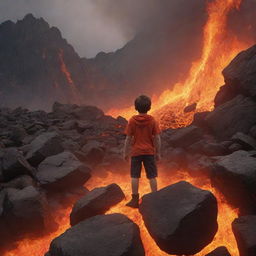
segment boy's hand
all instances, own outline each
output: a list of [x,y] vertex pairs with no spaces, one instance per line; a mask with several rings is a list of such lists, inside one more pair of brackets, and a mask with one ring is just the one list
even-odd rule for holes
[[162,158],[159,152],[157,155],[156,153],[156,161],[161,161]]

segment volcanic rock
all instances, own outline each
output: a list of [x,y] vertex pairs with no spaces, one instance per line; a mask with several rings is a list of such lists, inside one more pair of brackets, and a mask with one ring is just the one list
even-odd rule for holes
[[241,95],[238,96],[222,105],[218,107],[212,112],[208,114],[205,120],[208,126],[216,137],[220,139],[227,139],[231,137],[238,132],[248,133],[250,129],[256,122],[255,118],[256,114],[256,103],[252,100]]
[[194,114],[194,118],[192,124],[193,125],[203,128],[206,128],[206,124],[205,119],[210,112],[208,111],[204,111],[206,112],[198,112]]
[[83,164],[70,152],[65,151],[60,154],[48,157],[38,166],[38,170],[36,176],[42,187],[52,192],[56,192],[70,189],[76,187],[82,186],[90,177],[90,170],[87,166]]
[[47,203],[43,195],[39,193],[39,191],[32,186],[28,186],[21,190],[10,188],[6,190],[6,194],[3,206],[3,214],[2,214],[5,223],[8,227],[8,231],[15,236],[20,236],[26,233],[41,233],[45,230],[46,226],[47,208]]
[[223,71],[223,73],[226,85],[244,95],[253,97],[256,96],[256,76],[255,78],[256,67],[255,62],[256,64],[256,45],[255,45],[250,48],[238,54],[231,62]]
[[77,201],[73,208],[73,209],[70,216],[70,221],[72,226],[75,225],[83,220],[99,214],[104,214],[110,207],[115,205],[121,201],[126,197],[120,187],[116,184],[112,184],[105,187],[96,188],[91,191],[92,192],[87,193],[84,197]]
[[255,256],[256,254],[256,216],[254,215],[250,215],[248,216],[243,216],[236,219],[234,221],[232,224],[232,228],[236,239],[240,255],[241,256]]
[[243,148],[243,146],[241,144],[237,143],[233,143],[229,146],[228,150],[229,148],[230,153],[232,153],[236,151],[242,150]]
[[29,163],[35,166],[41,163],[46,157],[50,156],[55,155],[62,152],[64,150],[62,145],[60,136],[55,132],[47,132],[40,135],[33,140],[30,145],[30,150],[27,152],[26,157]]
[[256,150],[256,140],[253,138],[247,135],[240,132],[236,133],[233,137],[232,135],[232,140],[237,143],[241,144],[243,147],[243,149],[248,150]]
[[164,188],[154,193],[148,194],[142,197],[142,202],[140,205],[139,210],[142,215],[145,224],[149,232],[160,248],[164,251],[170,254],[176,254],[180,255],[184,254],[188,255],[197,253],[208,244],[211,242],[217,230],[217,201],[211,192],[199,189],[184,181],[183,181]]
[[240,150],[233,153],[229,155],[221,157],[216,161],[212,168],[212,174],[211,179],[213,186],[217,187],[224,195],[228,201],[236,207],[239,207],[241,212],[244,214],[249,214],[256,211],[256,207],[254,195],[256,194],[256,152],[248,152]]
[[8,148],[3,150],[3,152],[0,156],[2,173],[4,181],[8,181],[20,175],[27,174],[34,176],[34,168],[30,166],[30,165],[26,160],[22,154],[15,148]]
[[84,154],[83,155],[84,161],[92,165],[99,163],[101,163],[104,157],[105,153],[101,143],[97,141],[93,140],[91,140],[82,147],[82,149],[81,149]]
[[204,256],[231,256],[231,255],[227,249],[226,247],[222,246],[220,247],[219,247],[214,250],[206,255]]
[[167,134],[166,141],[171,145],[169,146],[178,147],[186,147],[194,143],[202,138],[202,133],[201,129],[193,125],[190,126],[181,128],[174,130],[168,135]]
[[215,107],[216,108],[221,105],[231,100],[236,96],[239,94],[236,89],[226,85],[224,85],[222,86],[221,86],[214,99]]
[[196,110],[197,104],[198,103],[194,103],[190,105],[188,105],[188,106],[184,108],[184,113],[188,113]]
[[74,110],[72,114],[78,119],[81,120],[89,120],[91,121],[96,120],[104,116],[104,115],[103,111],[98,108],[94,106],[80,106]]
[[64,233],[52,241],[47,256],[111,256],[115,255],[116,256],[144,256],[145,254],[140,236],[140,232],[138,226],[125,216],[121,214],[112,214],[110,215],[99,215],[83,221],[69,229]]
[[29,186],[35,186],[36,184],[34,180],[31,176],[26,175],[22,175],[13,179],[8,182],[4,183],[0,183],[0,189],[3,188],[11,188],[22,189]]

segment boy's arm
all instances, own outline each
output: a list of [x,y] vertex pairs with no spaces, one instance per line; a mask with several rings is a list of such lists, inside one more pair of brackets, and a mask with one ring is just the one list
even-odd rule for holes
[[128,160],[130,147],[132,138],[132,136],[127,135],[125,140],[123,152],[123,156],[124,160]]
[[161,139],[160,134],[156,134],[154,137],[154,143],[156,151],[156,158],[158,161],[161,160]]

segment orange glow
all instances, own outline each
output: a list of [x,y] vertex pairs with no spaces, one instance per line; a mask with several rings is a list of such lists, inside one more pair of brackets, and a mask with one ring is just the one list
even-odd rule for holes
[[73,99],[74,100],[78,103],[81,103],[80,97],[75,84],[71,76],[71,74],[68,69],[64,60],[64,54],[63,49],[60,49],[59,54],[59,58],[61,66],[61,70],[65,77],[70,87]]
[[[203,256],[212,250],[219,246],[226,246],[230,252],[232,256],[239,256],[236,243],[231,227],[231,223],[237,216],[237,210],[233,209],[228,205],[219,192],[210,185],[210,181],[206,177],[192,178],[185,172],[169,173],[160,169],[160,174],[158,180],[159,184],[159,188],[161,188],[177,182],[181,180],[185,180],[198,187],[211,191],[216,197],[218,201],[218,219],[219,229],[212,243],[195,256]],[[130,198],[130,179],[127,174],[121,175],[114,172],[109,172],[103,177],[99,177],[95,176],[87,182],[86,187],[90,190],[96,187],[108,185],[114,182],[118,184],[123,190],[126,196],[126,200],[123,201],[109,210],[107,213],[123,213],[140,226],[142,240],[146,251],[146,256],[163,256],[168,255],[160,250],[148,233],[145,227],[141,216],[138,210],[129,208],[124,205]],[[34,240],[25,239],[19,242],[17,248],[4,254],[3,256],[43,256],[45,252],[47,252],[51,240],[64,232],[69,226],[69,215],[71,207],[62,210],[56,215],[59,226],[57,231],[47,236]],[[142,195],[150,192],[148,183],[146,178],[143,176],[140,183],[140,194]]]
[[[153,105],[152,114],[159,120],[162,127],[166,128],[170,127],[175,128],[184,126],[190,124],[193,118],[194,112],[188,113],[183,113],[184,107],[197,102],[197,111],[209,111],[213,109],[213,100],[220,86],[224,85],[224,80],[221,72],[240,51],[250,46],[252,42],[246,42],[238,40],[237,36],[230,34],[226,26],[228,15],[232,9],[239,8],[242,0],[216,0],[209,3],[207,8],[208,14],[208,19],[204,29],[204,42],[202,52],[200,59],[192,64],[188,77],[183,83],[179,83],[169,87],[174,89],[164,91],[159,97],[153,96],[152,101]],[[125,109],[113,109],[108,112],[109,115],[117,116],[119,115],[129,119],[135,112],[133,106]],[[175,120],[175,122],[170,122],[171,120]]]

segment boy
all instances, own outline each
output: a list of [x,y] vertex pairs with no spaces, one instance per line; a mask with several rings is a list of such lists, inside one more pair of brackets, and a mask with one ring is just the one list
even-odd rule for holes
[[128,160],[129,154],[130,144],[131,146],[131,176],[132,198],[126,205],[133,208],[138,208],[139,204],[139,195],[138,191],[139,185],[139,179],[141,174],[142,162],[146,172],[146,175],[149,180],[151,191],[153,192],[157,191],[157,183],[156,179],[157,175],[157,169],[155,160],[160,160],[160,146],[161,148],[160,130],[158,124],[152,116],[146,113],[151,109],[151,99],[144,95],[142,95],[135,99],[135,109],[140,113],[132,117],[129,121],[125,131],[126,137],[123,156],[125,160]]

